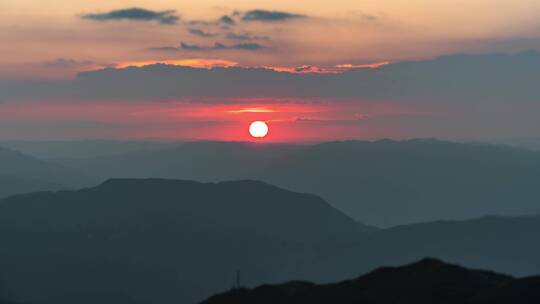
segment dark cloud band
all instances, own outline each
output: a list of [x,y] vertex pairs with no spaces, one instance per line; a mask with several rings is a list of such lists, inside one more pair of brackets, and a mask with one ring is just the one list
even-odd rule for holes
[[[5,80],[0,81],[0,101],[54,100],[164,100],[205,97],[300,98],[329,98],[333,99],[401,101],[407,104],[424,102],[434,105],[460,105],[468,109],[472,106],[489,108],[498,102],[502,105],[527,104],[538,104],[540,87],[534,79],[540,79],[540,53],[535,51],[513,54],[453,55],[426,61],[406,62],[385,65],[378,68],[358,68],[339,74],[279,72],[271,69],[230,67],[226,68],[200,69],[159,64],[137,68],[111,69],[80,73],[75,80],[52,82],[47,81]],[[194,51],[216,51],[224,49],[250,49],[249,45],[224,45],[202,46],[183,43],[183,49]],[[298,72],[311,68],[307,65]],[[171,51],[183,50],[177,47]]]
[[228,45],[226,44],[216,42],[214,45],[203,45],[181,42],[179,47],[163,46],[165,47],[153,47],[146,50],[153,51],[172,52],[183,51],[209,51],[232,50],[236,50],[255,51],[265,49],[268,47],[257,43],[241,43]]
[[196,44],[189,44],[182,41],[180,48],[184,50],[197,51],[223,50],[230,50],[234,49],[239,50],[246,50],[253,51],[262,49],[266,48],[264,46],[256,43],[242,43],[230,45],[226,45],[221,43],[216,43],[212,46],[203,46]]
[[245,41],[262,40],[269,40],[271,39],[267,36],[263,36],[255,35],[248,33],[238,33],[230,32],[225,35],[226,39],[235,40]]
[[125,20],[152,21],[156,21],[162,24],[176,24],[180,18],[174,10],[160,11],[154,11],[146,9],[133,7],[135,8],[130,8],[110,11],[105,13],[97,13],[81,15],[83,19],[98,21]]
[[307,18],[306,15],[290,13],[286,12],[279,11],[257,10],[246,11],[242,17],[242,21],[255,21],[270,22],[285,21],[293,19],[300,19]]
[[201,37],[208,38],[217,36],[217,34],[215,33],[207,32],[200,29],[197,29],[192,28],[188,29],[188,32],[193,35]]

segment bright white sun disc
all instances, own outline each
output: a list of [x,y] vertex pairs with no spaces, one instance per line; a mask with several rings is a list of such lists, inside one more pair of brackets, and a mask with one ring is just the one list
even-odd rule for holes
[[255,121],[250,124],[249,131],[250,135],[256,138],[261,138],[265,137],[268,133],[269,129],[267,124],[265,122],[261,121]]

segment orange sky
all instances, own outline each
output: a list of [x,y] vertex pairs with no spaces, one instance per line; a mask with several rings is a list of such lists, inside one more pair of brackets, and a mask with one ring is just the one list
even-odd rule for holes
[[[315,76],[338,76],[352,68],[384,69],[385,65],[408,60],[428,60],[444,54],[514,52],[530,49],[540,49],[540,2],[533,0],[453,0],[334,0],[291,1],[287,0],[202,0],[194,2],[170,0],[48,0],[1,0],[0,6],[0,85],[8,99],[0,100],[0,139],[125,138],[251,140],[246,130],[251,120],[265,120],[271,127],[266,141],[312,141],[356,138],[454,136],[471,133],[470,129],[478,130],[478,136],[504,132],[495,121],[510,116],[513,122],[524,122],[514,134],[534,128],[536,119],[522,119],[523,113],[534,113],[502,104],[494,105],[487,99],[482,107],[474,105],[475,100],[438,102],[439,95],[429,101],[401,100],[399,95],[372,101],[361,96],[345,101],[334,92],[304,100],[291,98],[277,99],[270,96],[284,96],[276,86],[271,87],[270,95],[254,96],[249,100],[235,100],[234,91],[227,98],[202,94],[213,85],[204,81],[193,83],[199,95],[180,94],[194,100],[184,100],[176,95],[166,102],[150,102],[136,96],[131,100],[109,100],[107,96],[115,96],[115,87],[110,87],[105,98],[60,101],[37,94],[30,97],[31,101],[10,98],[11,81],[22,81],[22,92],[56,92],[59,87],[79,88],[74,80],[78,73],[108,68],[121,69],[159,63],[200,68],[194,74],[216,67],[271,68],[279,75],[329,73]],[[248,83],[234,83],[235,88],[251,90]],[[212,78],[224,85],[218,87],[227,87],[229,79]],[[420,96],[431,88],[416,88]],[[492,120],[483,111],[493,111]],[[309,86],[298,90],[311,91]],[[211,101],[196,99],[203,96]],[[123,89],[130,92],[128,84]],[[264,82],[259,88],[267,88]]]
[[[338,0],[330,2],[321,0],[301,1],[230,0],[226,2],[214,0],[202,0],[195,3],[170,0],[103,1],[87,0],[2,0],[0,6],[0,76],[19,74],[25,77],[72,77],[77,71],[109,66],[123,66],[132,62],[185,61],[195,58],[233,62],[243,66],[263,66],[294,67],[309,65],[329,68],[338,65],[357,65],[370,63],[434,57],[441,54],[462,52],[515,51],[539,46],[538,37],[540,2],[532,0],[516,1],[459,0],[453,1],[411,0],[376,1]],[[134,7],[142,8],[155,12],[172,11],[179,20],[174,24],[163,24],[155,20],[120,20],[98,21],[81,18],[86,14],[99,14]],[[239,19],[233,27],[225,28],[211,23],[224,15],[235,17],[254,9],[300,14],[306,17],[278,22],[243,22]],[[242,43],[256,43],[264,47],[255,51],[231,48],[202,51],[198,50],[156,51],[150,49],[168,47],[178,47],[181,42],[208,48],[219,42],[229,47]],[[246,40],[228,39],[232,34],[250,38]],[[191,29],[211,35],[207,37],[192,34]]]

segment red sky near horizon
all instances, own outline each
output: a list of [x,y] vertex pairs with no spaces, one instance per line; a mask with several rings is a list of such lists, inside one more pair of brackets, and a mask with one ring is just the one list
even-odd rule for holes
[[[0,118],[3,126],[0,130],[0,137],[6,139],[85,139],[100,138],[174,140],[212,140],[235,141],[299,142],[400,136],[399,130],[390,130],[385,127],[368,126],[365,121],[372,116],[383,116],[402,115],[411,108],[401,109],[394,105],[362,106],[354,103],[294,101],[281,102],[277,100],[266,100],[262,99],[256,102],[235,104],[207,104],[180,102],[89,102],[28,102],[0,104]],[[269,126],[269,134],[263,139],[256,139],[250,136],[248,130],[249,124],[256,120],[265,121]]]

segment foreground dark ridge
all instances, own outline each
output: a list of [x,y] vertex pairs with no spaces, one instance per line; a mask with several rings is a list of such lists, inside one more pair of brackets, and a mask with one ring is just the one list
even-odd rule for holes
[[434,259],[427,258],[415,263],[400,267],[390,267],[380,268],[356,279],[333,284],[319,285],[313,283],[297,281],[278,285],[264,285],[254,289],[234,289],[225,293],[211,297],[202,304],[300,304],[342,304],[375,303],[379,304],[394,303],[437,304],[452,303],[522,303],[540,303],[540,277],[517,279],[510,276],[487,271],[473,270],[450,264]]

